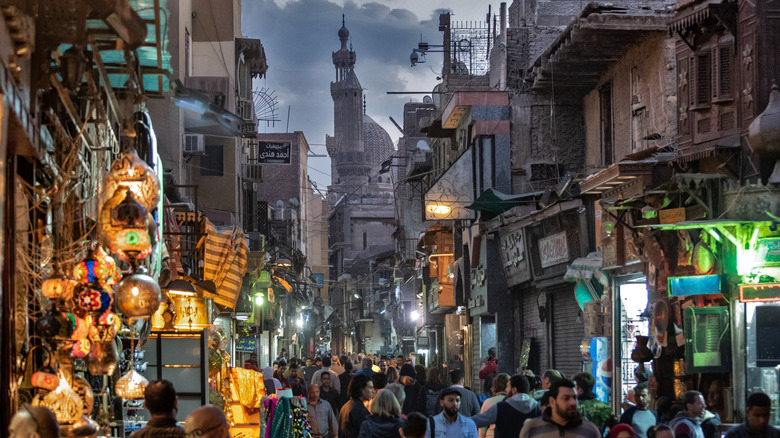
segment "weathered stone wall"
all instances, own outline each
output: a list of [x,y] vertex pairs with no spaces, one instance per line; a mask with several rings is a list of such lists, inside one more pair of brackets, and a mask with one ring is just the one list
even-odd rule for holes
[[583,101],[586,124],[586,137],[587,145],[586,160],[588,168],[596,168],[603,165],[600,115],[601,111],[599,94],[602,87],[611,85],[614,150],[615,161],[619,161],[626,155],[655,146],[663,146],[671,142],[676,131],[677,122],[676,113],[676,88],[675,84],[676,66],[674,60],[674,40],[663,33],[657,33],[649,36],[628,50],[617,63],[604,73],[598,85],[586,95]]

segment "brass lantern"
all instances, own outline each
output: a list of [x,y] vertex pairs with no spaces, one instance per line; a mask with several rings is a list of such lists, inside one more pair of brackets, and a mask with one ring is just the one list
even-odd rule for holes
[[110,200],[103,206],[100,216],[100,227],[104,244],[114,253],[124,260],[128,260],[132,263],[148,256],[152,250],[152,241],[149,225],[154,222],[143,205],[137,201],[131,189],[121,185]]
[[89,372],[93,375],[110,375],[114,373],[119,359],[116,343],[113,340],[105,342],[92,342],[91,348],[89,353],[84,360],[87,366]]
[[153,278],[143,273],[140,270],[135,273],[125,277],[115,286],[115,297],[117,309],[127,318],[144,318],[152,316],[159,307],[161,300],[161,291],[159,286]]
[[43,282],[41,286],[42,295],[51,300],[66,300],[70,299],[73,293],[73,290],[77,282],[65,276],[59,264],[56,264],[52,276]]
[[113,197],[114,193],[122,186],[127,187],[133,194],[135,198],[150,212],[156,208],[159,200],[160,192],[160,185],[156,174],[153,169],[140,158],[135,150],[131,148],[115,161],[111,166],[111,170],[106,179],[105,189],[108,196]]
[[118,379],[115,384],[115,394],[126,400],[143,399],[144,397],[144,392],[149,383],[147,379],[136,371],[131,365],[131,370],[126,374]]

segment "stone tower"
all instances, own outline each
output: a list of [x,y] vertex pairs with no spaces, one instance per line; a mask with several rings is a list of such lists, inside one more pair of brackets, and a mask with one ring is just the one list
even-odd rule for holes
[[342,26],[338,32],[341,45],[340,49],[332,54],[332,58],[336,71],[336,81],[331,83],[331,95],[334,102],[334,136],[326,138],[327,149],[331,159],[332,186],[340,186],[340,191],[351,192],[357,189],[366,182],[371,165],[369,154],[365,153],[363,130],[363,90],[354,71],[356,60],[356,53],[348,47],[349,31],[346,27],[342,15]]

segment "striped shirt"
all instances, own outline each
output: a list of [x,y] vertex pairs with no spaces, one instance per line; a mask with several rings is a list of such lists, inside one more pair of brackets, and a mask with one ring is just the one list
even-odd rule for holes
[[554,422],[551,417],[551,408],[546,408],[543,413],[542,416],[526,421],[520,433],[520,438],[599,438],[602,436],[594,424],[579,417],[562,426]]

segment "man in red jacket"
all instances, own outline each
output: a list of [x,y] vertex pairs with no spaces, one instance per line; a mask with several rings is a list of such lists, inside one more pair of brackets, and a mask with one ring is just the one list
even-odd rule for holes
[[488,376],[492,374],[497,374],[496,350],[494,346],[488,350],[488,356],[483,360],[483,364],[479,372],[479,378],[484,380]]

